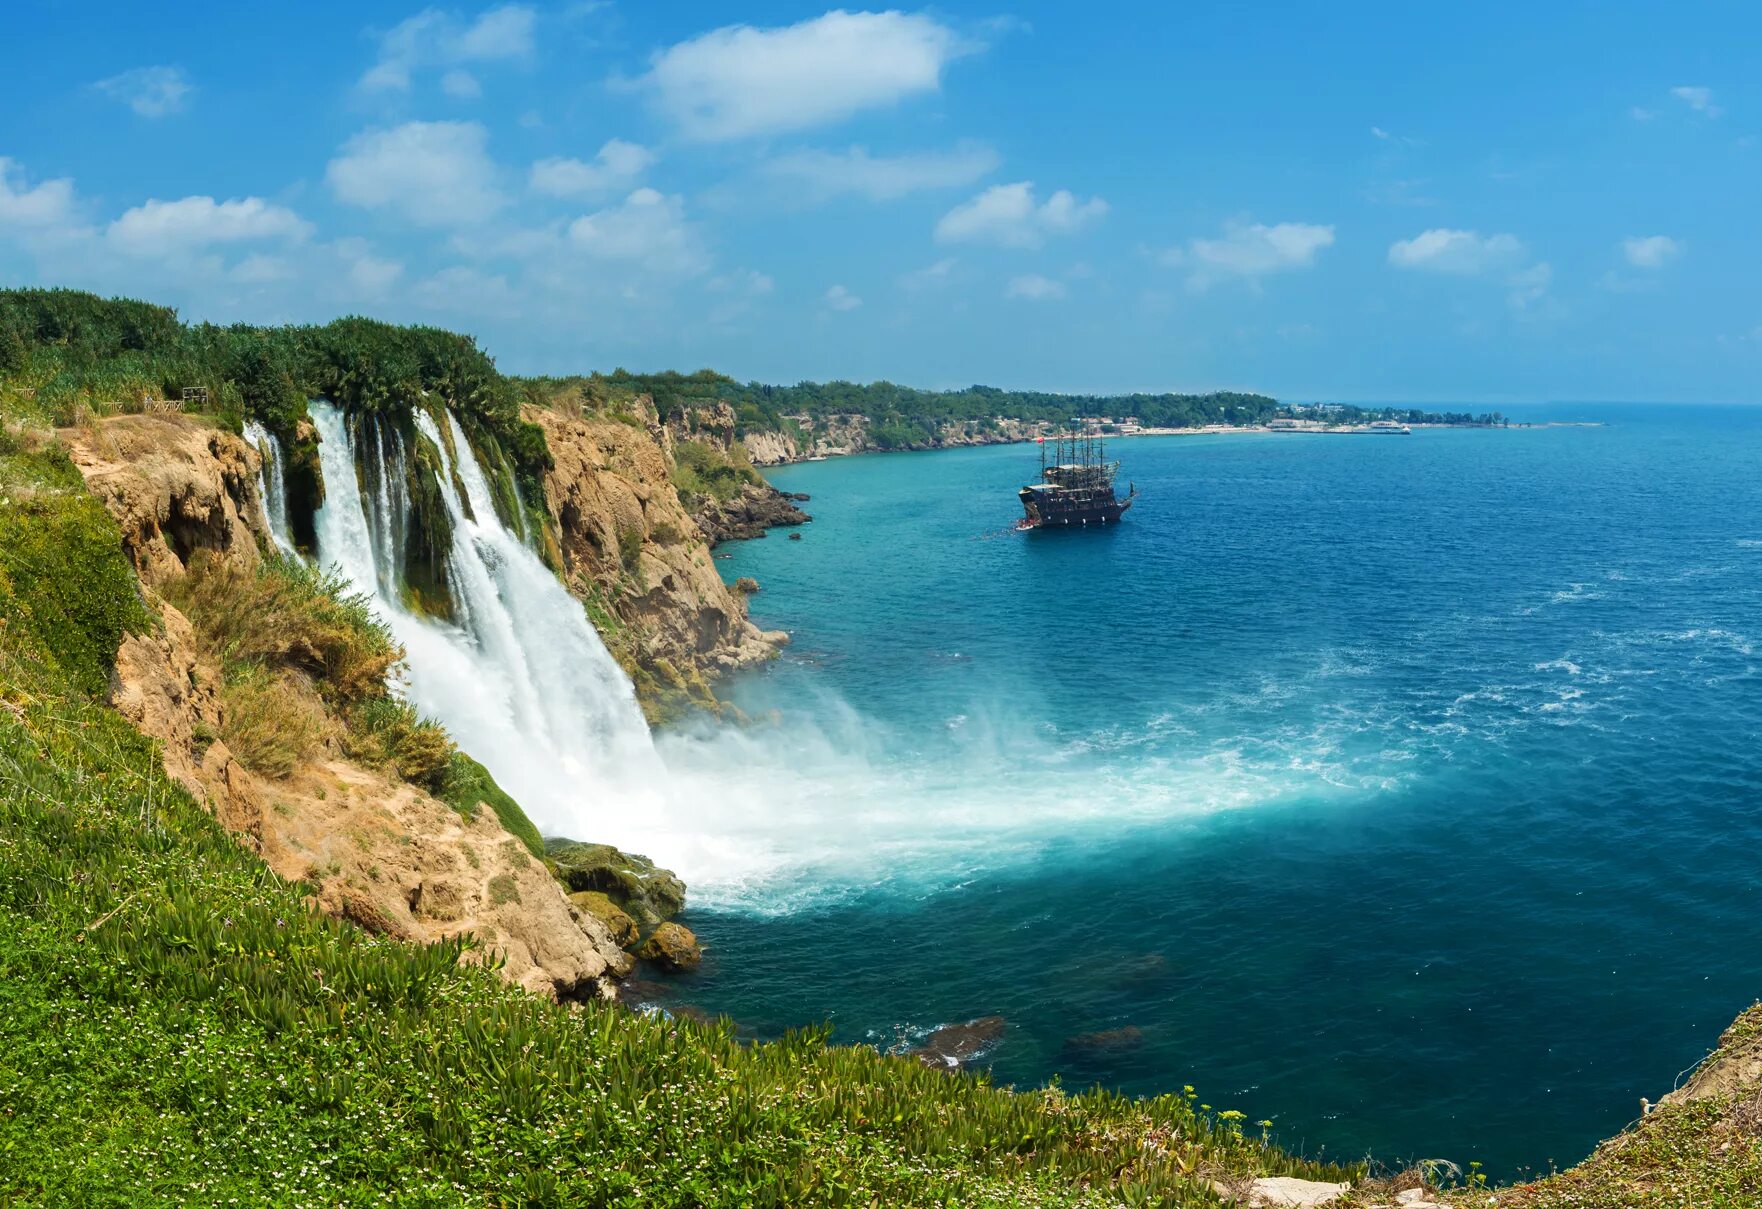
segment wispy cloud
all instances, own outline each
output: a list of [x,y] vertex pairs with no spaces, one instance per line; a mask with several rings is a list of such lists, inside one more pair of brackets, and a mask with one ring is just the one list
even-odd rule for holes
[[139,116],[156,119],[181,112],[194,89],[181,67],[158,65],[132,69],[98,82],[93,87],[114,99],[125,103]]
[[840,312],[847,312],[862,306],[862,299],[840,284],[834,284],[823,294],[823,302],[829,309]]
[[289,209],[253,196],[220,202],[209,196],[191,196],[172,201],[152,200],[124,212],[105,229],[109,244],[130,255],[168,257],[215,245],[271,240],[297,242],[311,235],[313,227]]
[[708,269],[711,259],[696,228],[686,219],[683,198],[645,188],[634,191],[620,204],[576,219],[568,229],[569,240],[577,248],[598,259],[634,263],[655,273],[691,275]]
[[1012,278],[1006,287],[1005,296],[1009,298],[1036,301],[1049,301],[1062,299],[1067,296],[1067,287],[1059,281],[1037,274],[1028,274]]
[[1194,238],[1182,247],[1166,249],[1157,258],[1167,266],[1188,268],[1187,285],[1199,292],[1230,278],[1257,283],[1263,276],[1311,267],[1318,253],[1335,242],[1334,226],[1284,221],[1273,225],[1237,221],[1226,224],[1223,235],[1215,238]]
[[1682,251],[1682,243],[1672,237],[1661,235],[1646,236],[1630,236],[1622,241],[1621,251],[1628,264],[1637,268],[1649,270],[1661,269],[1679,257]]
[[412,122],[387,130],[367,130],[351,138],[327,167],[327,181],[340,201],[368,209],[390,211],[423,226],[446,227],[483,221],[506,203],[495,183],[497,171],[486,150],[487,131],[475,122]]
[[1049,236],[1072,233],[1098,220],[1108,212],[1108,204],[1098,196],[1081,202],[1068,190],[1059,190],[1042,202],[1036,200],[1034,182],[1024,181],[992,187],[946,213],[935,227],[934,236],[939,243],[988,243],[1005,247],[1029,249],[1041,247]]
[[1523,262],[1527,250],[1515,235],[1502,233],[1485,236],[1476,231],[1434,228],[1408,239],[1396,241],[1389,249],[1388,262],[1399,268],[1462,275],[1479,275],[1495,271],[1510,271]]
[[1709,118],[1717,118],[1723,114],[1723,108],[1714,102],[1714,95],[1711,89],[1705,86],[1678,86],[1671,89],[1671,95],[1686,105],[1692,110]]
[[691,139],[726,140],[809,129],[940,89],[944,69],[953,61],[982,47],[929,15],[895,12],[834,12],[777,29],[731,24],[655,53],[649,71],[629,85],[646,94],[654,108]]
[[1485,277],[1500,281],[1507,287],[1507,301],[1514,310],[1530,310],[1548,295],[1554,272],[1547,261],[1532,261],[1525,243],[1510,233],[1483,234],[1469,230],[1435,228],[1392,244],[1387,255],[1390,264],[1400,269],[1468,277]]
[[548,158],[533,164],[528,182],[533,191],[553,197],[597,197],[631,186],[658,158],[653,152],[640,145],[614,138],[603,144],[591,162],[562,157]]
[[844,151],[802,150],[780,155],[764,163],[764,173],[818,201],[847,194],[878,201],[891,200],[918,191],[964,187],[974,183],[996,169],[1002,160],[992,148],[978,143],[962,143],[950,150],[876,156],[862,146],[853,146]]
[[466,65],[525,59],[534,53],[537,13],[530,5],[511,4],[487,10],[471,21],[444,9],[428,8],[408,18],[381,35],[378,59],[358,82],[365,91],[407,91],[412,87],[414,74],[423,69],[448,69],[441,83],[450,96],[466,98],[480,94],[479,82],[465,69]]

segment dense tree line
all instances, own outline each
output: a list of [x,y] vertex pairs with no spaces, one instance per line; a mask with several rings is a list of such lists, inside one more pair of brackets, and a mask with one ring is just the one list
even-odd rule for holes
[[446,402],[470,430],[496,438],[527,474],[541,468],[548,457],[540,430],[519,420],[522,384],[502,374],[471,337],[425,326],[399,326],[354,316],[323,325],[251,326],[182,323],[172,309],[130,299],[106,299],[73,289],[0,290],[0,374],[29,383],[42,407],[61,422],[71,422],[81,405],[99,413],[135,409],[147,399],[181,400],[189,387],[207,392],[208,410],[235,428],[246,418],[259,420],[272,430],[291,436],[313,398],[328,398],[354,412],[402,412],[432,398]]
[[1255,425],[1279,417],[1320,416],[1340,422],[1392,419],[1410,423],[1491,424],[1501,422],[1497,413],[1476,416],[1465,412],[1432,413],[1419,409],[1330,406],[1324,413],[1284,404],[1266,395],[1242,392],[1076,395],[1003,389],[981,385],[948,391],[916,389],[885,381],[863,384],[845,381],[797,383],[794,387],[740,382],[711,370],[634,374],[621,369],[595,378],[608,388],[652,395],[664,416],[684,407],[726,400],[734,409],[739,432],[790,431],[794,416],[861,415],[867,419],[870,439],[883,449],[920,445],[952,423],[987,427],[997,419],[1061,423],[1076,417],[1134,418],[1145,427],[1195,427],[1214,424]]

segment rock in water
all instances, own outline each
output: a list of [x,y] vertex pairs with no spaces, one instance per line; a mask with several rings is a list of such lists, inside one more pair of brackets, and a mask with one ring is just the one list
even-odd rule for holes
[[922,1044],[906,1052],[928,1066],[951,1070],[958,1069],[984,1054],[1002,1035],[1006,1027],[1005,1017],[994,1015],[976,1019],[962,1024],[945,1025],[933,1031]]
[[558,877],[572,893],[600,891],[633,919],[639,928],[651,928],[676,915],[684,907],[686,888],[677,876],[643,856],[623,852],[609,845],[585,843],[553,837],[545,842],[545,855],[554,866]]
[[700,964],[703,951],[694,934],[688,929],[674,922],[666,922],[657,927],[637,950],[637,956],[656,963],[665,969],[675,972],[689,971]]
[[1093,1057],[1133,1050],[1143,1045],[1144,1035],[1141,1027],[1129,1026],[1080,1034],[1067,1039],[1064,1047],[1068,1055]]

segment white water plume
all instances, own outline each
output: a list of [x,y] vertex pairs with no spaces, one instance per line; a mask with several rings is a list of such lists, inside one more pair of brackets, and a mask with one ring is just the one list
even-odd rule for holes
[[458,621],[431,619],[412,612],[401,596],[399,570],[409,509],[404,441],[377,422],[363,425],[377,469],[373,491],[363,491],[352,429],[343,413],[329,403],[312,404],[327,495],[316,516],[319,556],[372,596],[375,607],[407,652],[409,698],[422,712],[444,723],[463,749],[479,759],[547,832],[630,844],[641,830],[615,825],[626,811],[638,819],[660,807],[657,792],[664,775],[630,684],[600,640],[581,607],[537,556],[499,522],[486,479],[456,421],[449,417],[450,444],[429,415],[416,413],[418,439],[431,442],[441,462],[440,489],[453,531],[446,571]]
[[285,455],[277,438],[256,420],[244,424],[244,436],[259,450],[261,462],[257,477],[257,487],[263,503],[271,537],[277,549],[286,556],[298,557],[287,515],[287,496],[285,480]]

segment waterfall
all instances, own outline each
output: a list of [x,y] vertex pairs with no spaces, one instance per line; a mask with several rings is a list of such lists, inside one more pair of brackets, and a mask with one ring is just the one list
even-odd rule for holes
[[247,440],[259,450],[261,461],[257,476],[257,485],[264,509],[270,535],[275,546],[283,554],[290,557],[298,557],[288,520],[284,456],[278,439],[258,422],[252,419],[244,424],[244,434]]
[[[450,622],[419,616],[407,607],[399,591],[401,558],[409,510],[406,451],[401,435],[370,419],[356,429],[333,404],[314,402],[310,412],[319,432],[326,501],[315,516],[319,557],[372,597],[374,607],[407,652],[409,700],[446,726],[461,748],[482,762],[546,832],[627,842],[630,828],[616,826],[612,815],[654,816],[667,782],[630,682],[599,638],[580,604],[527,545],[500,523],[482,467],[454,417],[445,415],[451,447],[432,416],[415,411],[416,439],[431,443],[443,467],[438,485],[454,531],[446,567],[457,616]],[[367,491],[357,470],[356,441],[371,442],[372,489]]]

